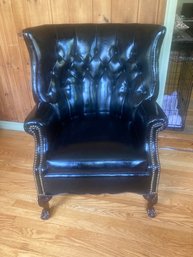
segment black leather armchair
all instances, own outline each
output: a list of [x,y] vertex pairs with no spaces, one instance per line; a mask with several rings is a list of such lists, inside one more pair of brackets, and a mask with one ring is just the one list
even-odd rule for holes
[[155,211],[153,206],[157,201],[157,192],[160,170],[157,140],[158,132],[166,127],[167,121],[166,116],[156,102],[159,89],[158,68],[158,59],[161,45],[165,32],[165,28],[158,25],[136,24],[82,24],[70,25],[47,25],[25,29],[23,33],[31,59],[33,93],[36,105],[25,121],[24,126],[25,131],[34,136],[36,145],[33,171],[37,187],[39,205],[43,207],[41,218],[48,219],[50,215],[48,202],[54,194],[71,193],[75,194],[90,193],[94,194],[105,193],[136,192],[142,194],[148,200],[147,211],[150,217],[155,217]]

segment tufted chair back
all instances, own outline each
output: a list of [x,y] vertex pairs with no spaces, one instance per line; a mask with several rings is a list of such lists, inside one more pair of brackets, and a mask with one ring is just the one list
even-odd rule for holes
[[24,30],[24,36],[31,54],[32,66],[33,92],[36,103],[43,102],[48,102],[54,105],[62,118],[66,117],[73,118],[92,115],[112,115],[117,117],[130,119],[136,108],[139,104],[148,99],[157,98],[159,88],[158,81],[158,58],[160,46],[165,32],[163,27],[158,25],[136,24],[89,24],[71,25],[46,25]]

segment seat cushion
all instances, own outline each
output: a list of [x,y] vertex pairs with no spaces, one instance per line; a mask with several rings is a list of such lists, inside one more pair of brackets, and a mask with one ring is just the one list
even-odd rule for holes
[[107,116],[108,117],[96,117],[73,120],[65,123],[61,133],[57,136],[56,147],[47,154],[47,174],[59,176],[113,176],[125,176],[140,173],[146,173],[147,169],[147,165],[146,154],[143,148],[139,147],[136,143],[135,136],[130,133],[128,123],[129,122]]

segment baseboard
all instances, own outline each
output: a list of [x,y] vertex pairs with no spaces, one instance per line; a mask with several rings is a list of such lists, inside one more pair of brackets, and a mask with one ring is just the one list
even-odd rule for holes
[[23,124],[24,123],[17,122],[1,121],[0,122],[0,129],[15,130],[20,131],[24,131]]

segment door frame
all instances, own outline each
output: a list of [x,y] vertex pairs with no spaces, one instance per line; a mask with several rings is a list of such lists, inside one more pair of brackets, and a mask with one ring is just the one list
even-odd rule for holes
[[157,101],[160,105],[162,105],[167,76],[169,60],[171,47],[173,32],[174,27],[175,19],[177,4],[178,0],[167,0],[165,16],[164,23],[165,28],[166,26],[166,34],[163,43],[160,55],[160,63],[159,61],[160,69],[159,75],[160,77],[160,84],[159,95]]

